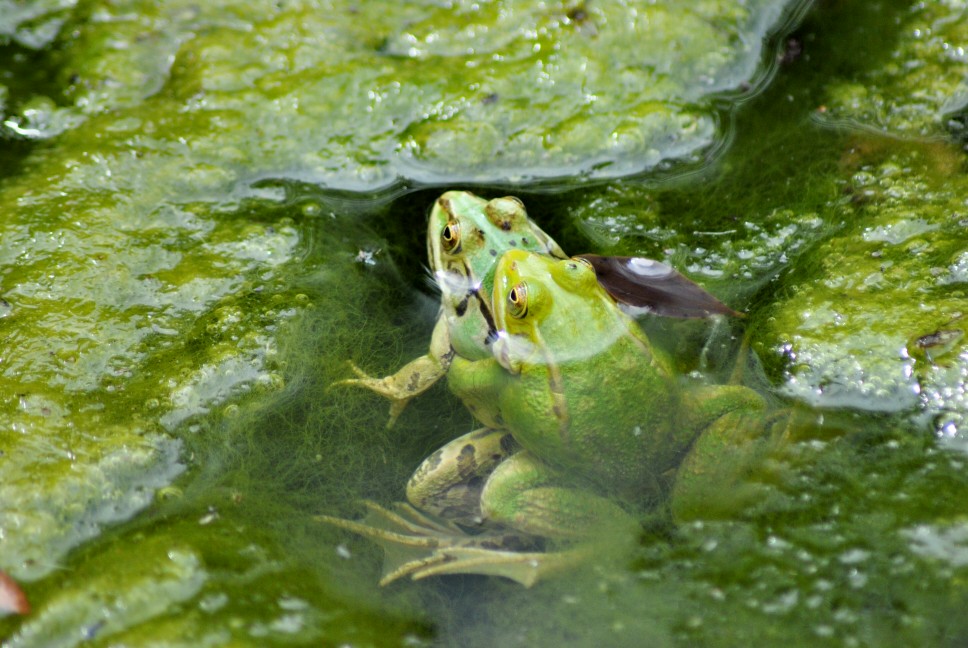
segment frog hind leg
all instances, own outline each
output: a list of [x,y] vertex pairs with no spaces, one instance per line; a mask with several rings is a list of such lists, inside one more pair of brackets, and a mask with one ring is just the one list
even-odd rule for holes
[[507,577],[529,588],[540,579],[574,568],[598,553],[599,545],[590,540],[602,538],[613,541],[617,538],[634,538],[638,525],[625,511],[612,502],[585,490],[555,485],[557,474],[525,451],[519,451],[498,465],[486,483],[481,496],[482,511],[488,528],[507,528],[519,532],[523,538],[541,538],[568,543],[565,549],[552,551],[516,550],[505,540],[500,544],[479,541],[438,546],[432,560],[408,571],[414,579],[446,574],[474,574]]
[[391,511],[371,501],[364,501],[368,512],[362,520],[351,520],[325,515],[315,516],[316,521],[333,525],[365,537],[382,547],[385,555],[380,583],[382,587],[408,575],[415,579],[432,575],[434,567],[453,561],[454,552],[484,548],[488,551],[497,551],[504,547],[530,547],[532,542],[516,533],[497,528],[475,535],[469,535],[453,523],[425,514],[405,503],[396,503]]
[[[518,450],[507,431],[481,428],[451,441],[432,454],[415,471],[407,486],[409,504],[397,503],[391,511],[371,502],[366,502],[367,515],[358,521],[318,515],[317,520],[331,524],[369,538],[384,549],[385,557],[381,584],[387,584],[408,575],[418,578],[432,575],[431,568],[452,561],[458,552],[480,548],[490,552],[509,550],[513,555],[517,549],[533,547],[535,540],[496,525],[484,525],[480,504],[481,490],[496,465]],[[458,523],[478,532],[468,534]]]
[[765,501],[773,496],[767,484],[756,480],[757,473],[763,471],[766,465],[764,461],[773,450],[783,443],[789,418],[788,413],[780,411],[770,414],[758,408],[744,410],[740,409],[726,413],[699,435],[677,471],[670,499],[670,508],[674,519],[679,522],[700,519],[728,518],[759,501]]
[[527,451],[520,451],[500,464],[493,472],[485,485],[481,498],[481,507],[486,519],[532,535],[558,540],[571,540],[587,538],[605,531],[632,531],[638,529],[638,522],[616,503],[585,488],[561,485],[561,475]]
[[411,504],[421,510],[445,519],[473,527],[482,524],[480,501],[483,487],[495,467],[519,449],[510,434],[503,430],[480,428],[447,443],[424,460],[407,483],[407,498]]
[[427,390],[447,373],[453,357],[446,320],[440,317],[433,332],[428,353],[411,361],[394,373],[380,378],[371,376],[350,361],[350,367],[357,377],[334,382],[331,386],[342,386],[347,385],[364,387],[392,401],[387,428],[391,428],[411,399]]
[[453,574],[469,574],[504,577],[515,581],[526,587],[531,587],[540,580],[566,571],[588,561],[594,554],[594,549],[588,545],[557,552],[525,552],[495,549],[479,546],[453,547],[437,552],[436,560],[411,571],[413,580],[434,576]]

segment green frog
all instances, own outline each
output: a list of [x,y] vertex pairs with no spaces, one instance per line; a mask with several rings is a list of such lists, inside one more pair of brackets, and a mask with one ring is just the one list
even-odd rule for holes
[[[426,240],[430,269],[441,294],[440,310],[427,353],[410,362],[393,374],[380,378],[372,377],[354,364],[350,364],[357,378],[340,381],[335,384],[363,386],[391,400],[390,416],[387,426],[391,427],[411,399],[427,390],[448,372],[454,356],[473,361],[491,357],[489,346],[496,334],[490,301],[495,268],[500,257],[509,249],[522,249],[561,259],[568,258],[558,244],[530,219],[523,204],[516,197],[504,197],[487,200],[467,191],[447,191],[436,200],[429,216]],[[484,424],[497,428],[496,413],[486,404],[477,402],[472,395],[457,394]]]
[[[369,389],[391,400],[388,428],[392,426],[412,398],[424,392],[449,372],[454,357],[474,361],[490,358],[490,346],[496,335],[491,298],[497,261],[508,250],[524,250],[559,259],[568,258],[559,245],[528,217],[526,209],[519,199],[510,196],[486,200],[466,191],[447,191],[436,200],[429,215],[426,239],[430,269],[441,294],[440,310],[427,353],[410,362],[393,374],[379,378],[370,376],[354,364],[349,363],[357,378],[338,381],[337,385],[358,385]],[[632,308],[672,317],[704,317],[711,314],[737,314],[668,265],[650,259],[582,255],[596,270],[598,280],[616,300]],[[455,391],[479,421],[491,428],[502,427],[498,414],[486,399],[482,399],[464,383],[463,391]]]
[[454,440],[428,457],[417,469],[408,485],[408,499],[422,510],[456,521],[473,524],[479,518],[479,491],[483,478],[514,449],[491,395],[467,380],[451,380],[478,362],[492,358],[490,345],[497,337],[491,304],[495,268],[503,252],[512,249],[526,250],[552,258],[567,259],[559,245],[529,218],[521,200],[511,196],[487,200],[467,191],[447,191],[436,200],[430,212],[426,238],[430,270],[440,291],[440,308],[427,353],[406,364],[395,373],[381,378],[371,377],[353,363],[349,363],[358,378],[340,381],[335,384],[363,386],[391,400],[388,428],[392,426],[412,398],[424,392],[444,376],[449,376],[452,390],[483,426]]
[[[458,437],[423,461],[407,485],[407,499],[422,510],[467,525],[479,520],[480,485],[494,467],[516,449],[494,399],[492,385],[501,379],[503,369],[494,362],[490,346],[497,336],[492,304],[495,270],[499,259],[508,250],[528,251],[547,258],[568,259],[558,244],[530,219],[522,202],[513,196],[486,200],[466,191],[448,191],[435,200],[428,220],[427,241],[429,265],[440,291],[441,306],[428,352],[387,377],[373,378],[351,363],[357,377],[336,384],[363,386],[391,400],[389,428],[410,401],[447,374],[450,388],[484,427]],[[716,299],[665,264],[646,258],[584,256],[595,269],[597,279],[615,298],[630,307],[676,317],[699,317],[714,313],[733,313]]]
[[[449,378],[456,393],[471,388],[490,401],[501,421],[502,453],[488,469],[464,479],[439,479],[441,474],[462,475],[461,462],[478,452],[451,441],[432,461],[434,470],[416,473],[408,486],[408,498],[416,506],[400,505],[392,512],[372,504],[370,514],[363,522],[321,518],[372,538],[387,548],[384,583],[408,574],[416,578],[445,573],[499,574],[529,585],[542,576],[573,564],[589,553],[588,538],[618,534],[633,537],[642,503],[667,497],[675,520],[684,520],[730,514],[756,491],[742,478],[782,428],[769,416],[762,396],[747,387],[698,384],[682,378],[602,286],[591,262],[509,249],[495,269],[492,300],[497,338],[490,346],[491,357],[473,361],[454,357]],[[412,491],[447,493],[466,485],[470,494],[457,514],[427,506]]]

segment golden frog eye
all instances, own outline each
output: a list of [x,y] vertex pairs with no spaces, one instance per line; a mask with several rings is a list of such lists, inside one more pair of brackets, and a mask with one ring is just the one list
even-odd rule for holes
[[508,307],[508,311],[511,316],[518,319],[522,318],[527,314],[528,306],[528,302],[527,287],[526,283],[522,282],[512,288],[507,297]]
[[443,228],[440,235],[442,248],[446,252],[452,254],[458,252],[460,248],[461,238],[460,225],[458,221],[450,220]]

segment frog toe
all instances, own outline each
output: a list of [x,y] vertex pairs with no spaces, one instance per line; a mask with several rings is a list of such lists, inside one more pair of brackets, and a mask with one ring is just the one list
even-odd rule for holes
[[435,552],[435,561],[411,571],[411,575],[414,580],[435,576],[453,574],[469,574],[504,577],[515,581],[526,587],[530,587],[540,580],[577,566],[589,558],[588,552],[580,549],[558,552],[520,552],[474,546],[446,548]]
[[[426,515],[408,504],[397,503],[392,510],[366,500],[367,513],[362,520],[349,520],[328,515],[317,515],[315,519],[363,536],[381,546],[384,552],[383,571],[379,584],[386,585],[406,576],[418,579],[439,574],[489,574],[506,576],[528,586],[534,583],[537,576],[548,571],[554,561],[545,565],[544,554],[507,550],[506,547],[525,548],[532,547],[534,540],[496,527],[474,536],[466,533],[456,524]],[[537,560],[537,568],[532,564]]]

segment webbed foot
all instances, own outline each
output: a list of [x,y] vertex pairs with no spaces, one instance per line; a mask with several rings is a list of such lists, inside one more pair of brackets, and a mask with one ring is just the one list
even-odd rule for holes
[[391,428],[402,413],[411,399],[430,386],[439,376],[435,375],[430,383],[425,386],[421,383],[412,381],[407,386],[406,381],[407,376],[402,375],[404,371],[380,378],[371,376],[351,361],[346,361],[349,367],[357,377],[344,379],[333,382],[330,386],[356,386],[363,387],[382,396],[390,401],[389,419],[386,428]]
[[360,522],[324,515],[316,516],[316,520],[334,525],[369,538],[384,548],[385,558],[380,585],[386,585],[407,575],[415,580],[442,574],[475,574],[507,577],[529,587],[542,577],[577,564],[586,558],[586,551],[577,550],[547,553],[533,550],[540,544],[537,539],[499,527],[487,528],[477,534],[468,533],[455,524],[423,513],[408,504],[396,503],[392,511],[372,502],[366,500],[367,514]]

